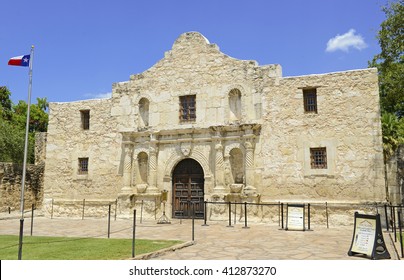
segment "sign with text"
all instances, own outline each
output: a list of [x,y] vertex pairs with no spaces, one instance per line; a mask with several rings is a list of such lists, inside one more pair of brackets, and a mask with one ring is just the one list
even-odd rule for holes
[[352,256],[358,254],[364,255],[372,259],[389,259],[390,255],[387,250],[383,237],[380,220],[380,215],[366,215],[355,212],[354,230],[350,249],[347,255]]
[[286,226],[285,230],[299,230],[304,231],[305,229],[305,208],[304,204],[289,204],[287,205]]

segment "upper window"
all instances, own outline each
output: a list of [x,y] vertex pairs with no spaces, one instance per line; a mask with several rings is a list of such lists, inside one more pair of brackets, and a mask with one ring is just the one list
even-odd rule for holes
[[89,158],[79,158],[78,161],[78,174],[88,174],[88,168]]
[[317,113],[317,95],[316,88],[312,88],[308,89],[303,89],[304,108],[305,112],[308,113]]
[[180,104],[179,117],[181,122],[194,121],[196,120],[196,95],[189,95],[185,96],[180,96]]
[[327,169],[327,157],[326,148],[324,147],[320,148],[310,148],[310,154],[311,168],[314,169]]
[[90,126],[90,110],[82,110],[80,111],[81,115],[81,119],[82,129],[85,130],[89,130]]

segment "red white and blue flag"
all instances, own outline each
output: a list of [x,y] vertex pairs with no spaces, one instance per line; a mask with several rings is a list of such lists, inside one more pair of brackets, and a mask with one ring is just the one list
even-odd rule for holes
[[31,55],[25,55],[21,56],[13,57],[8,61],[8,65],[17,66],[22,66],[27,67],[29,66],[30,56]]

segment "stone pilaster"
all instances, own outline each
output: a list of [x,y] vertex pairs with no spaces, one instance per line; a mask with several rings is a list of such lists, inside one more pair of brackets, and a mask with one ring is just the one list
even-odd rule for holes
[[223,147],[219,140],[217,141],[215,145],[215,182],[214,193],[225,193],[224,182],[224,164],[223,151]]
[[132,185],[131,187],[132,179],[132,168],[133,148],[133,143],[131,142],[126,142],[123,144],[124,146],[123,150],[124,154],[124,158],[123,179],[123,185],[120,194],[131,194],[132,192]]
[[151,135],[150,145],[149,150],[149,169],[148,184],[147,193],[156,193],[158,192],[157,185],[157,162],[158,150],[157,141],[154,137],[154,135]]
[[247,194],[254,194],[256,193],[256,189],[254,186],[254,175],[255,177],[254,170],[255,172],[254,163],[254,155],[253,138],[246,138],[246,140],[244,144],[246,153],[245,154],[245,187],[244,192]]

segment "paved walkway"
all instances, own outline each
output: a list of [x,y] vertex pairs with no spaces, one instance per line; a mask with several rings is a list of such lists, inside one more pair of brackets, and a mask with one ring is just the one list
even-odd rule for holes
[[[209,226],[203,226],[203,220],[195,220],[194,233],[194,242],[192,242],[192,220],[172,220],[170,224],[158,224],[154,221],[141,223],[137,220],[136,233],[136,238],[143,239],[161,239],[180,240],[188,243],[175,250],[167,250],[156,255],[146,257],[154,259],[181,260],[367,260],[361,257],[349,257],[347,253],[351,243],[353,227],[327,228],[314,228],[310,231],[291,231],[279,230],[278,226],[262,224],[250,224],[248,228],[244,228],[242,223],[228,228],[226,222],[208,222]],[[108,232],[108,225],[107,218],[97,219],[75,219],[35,217],[33,225],[33,236],[106,237]],[[112,219],[110,225],[110,238],[132,238],[132,220],[117,219],[116,221]],[[19,235],[19,217],[7,214],[0,214],[0,234]],[[399,243],[393,243],[390,233],[384,232],[384,239],[392,259],[398,260]],[[25,217],[24,228],[24,236],[30,235],[31,227],[31,217]]]

